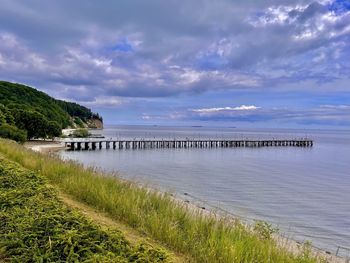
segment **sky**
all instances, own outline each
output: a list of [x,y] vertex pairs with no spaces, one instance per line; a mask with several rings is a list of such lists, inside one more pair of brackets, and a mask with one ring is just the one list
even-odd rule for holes
[[105,124],[188,125],[250,127],[321,128],[350,129],[350,0],[328,0],[308,1],[274,0],[265,1],[211,0],[117,0],[74,0],[47,1],[41,0],[0,0],[0,79],[29,85],[47,93],[53,97],[79,103],[103,115]]

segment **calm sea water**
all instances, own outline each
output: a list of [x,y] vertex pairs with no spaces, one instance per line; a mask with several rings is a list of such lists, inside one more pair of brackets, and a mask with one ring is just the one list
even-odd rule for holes
[[302,130],[241,130],[233,128],[171,127],[114,126],[94,133],[101,133],[108,138],[130,139],[177,138],[230,138],[234,139],[251,138],[291,138],[308,137],[314,139],[314,147],[310,148],[285,147],[251,148],[184,149],[101,150],[93,151],[65,151],[60,153],[62,157],[75,160],[91,166],[96,166],[109,171],[118,171],[121,177],[135,180],[160,189],[174,192],[179,197],[194,201],[192,197],[182,195],[187,192],[193,197],[206,201],[208,208],[218,207],[248,220],[261,219],[272,223],[279,228],[281,232],[298,241],[311,240],[314,245],[334,252],[338,246],[350,246],[350,131]]

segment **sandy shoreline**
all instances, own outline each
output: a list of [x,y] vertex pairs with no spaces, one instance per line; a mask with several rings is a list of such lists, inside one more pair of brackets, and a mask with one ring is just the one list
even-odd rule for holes
[[[34,151],[46,154],[52,154],[62,150],[66,149],[64,142],[60,140],[52,141],[41,141],[29,141],[24,144],[25,147]],[[277,234],[273,236],[277,242],[277,243],[288,250],[293,253],[299,253],[302,248],[302,244],[290,238],[285,237]],[[321,257],[327,260],[327,262],[334,263],[343,263],[350,262],[343,258],[342,258],[330,253],[329,251],[323,250],[311,246],[312,254],[316,256]],[[204,211],[208,216],[212,215],[221,217],[222,216],[228,217],[223,213],[218,213],[208,210],[204,210],[201,208],[206,206],[199,201],[189,203],[183,199],[174,197],[175,201],[178,202],[185,203],[189,210],[194,211]],[[228,216],[233,218],[234,220],[235,218],[231,216]]]
[[50,141],[36,140],[34,141],[29,141],[24,144],[24,148],[25,147],[34,151],[44,153],[53,153],[62,150],[66,149],[65,145],[63,141]]
[[[63,139],[58,138],[54,140],[31,140],[24,143],[25,147],[34,151],[44,153],[53,153],[62,150],[66,149]],[[62,135],[64,136],[68,136],[72,134],[77,129],[71,128],[73,129],[62,129]]]

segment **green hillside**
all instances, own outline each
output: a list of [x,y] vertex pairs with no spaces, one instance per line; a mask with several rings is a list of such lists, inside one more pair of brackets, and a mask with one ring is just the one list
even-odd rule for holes
[[87,123],[91,124],[96,120],[102,122],[102,118],[87,108],[78,104],[54,99],[46,94],[33,88],[24,85],[2,81],[0,81],[0,137],[7,137],[19,141],[23,141],[23,137],[28,139],[35,138],[42,138],[59,136],[62,128],[73,127],[81,127],[88,126]]

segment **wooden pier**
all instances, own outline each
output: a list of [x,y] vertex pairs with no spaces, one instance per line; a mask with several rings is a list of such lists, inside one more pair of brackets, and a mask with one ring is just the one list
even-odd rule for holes
[[263,147],[313,147],[313,141],[308,139],[286,140],[220,140],[214,139],[216,140],[100,140],[96,141],[94,140],[68,141],[64,143],[66,147],[71,150],[93,150],[105,148],[106,149],[144,149],[167,148],[229,148],[248,147],[252,148]]

